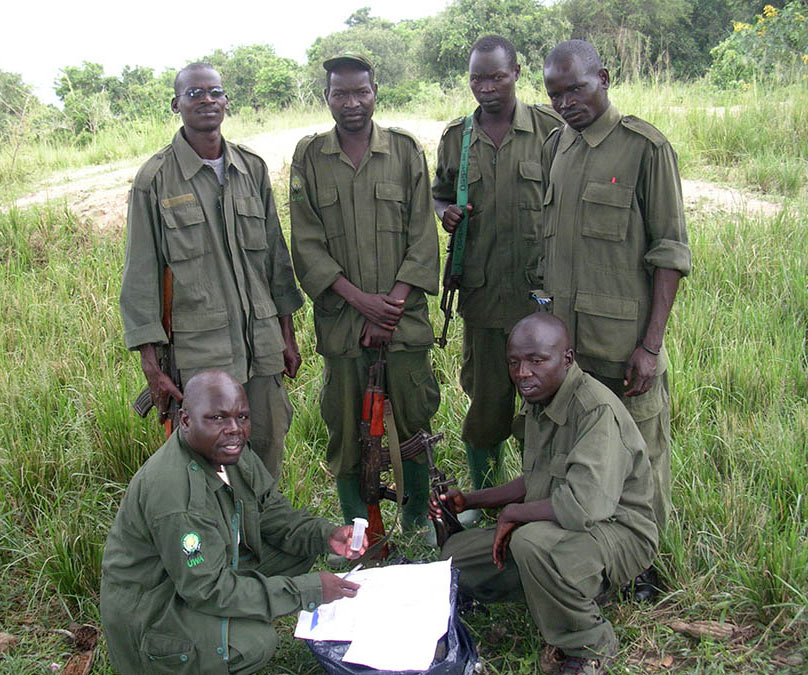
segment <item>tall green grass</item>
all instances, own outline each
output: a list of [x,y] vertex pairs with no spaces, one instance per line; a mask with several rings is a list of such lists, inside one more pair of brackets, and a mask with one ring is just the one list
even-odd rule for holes
[[[657,608],[612,603],[605,611],[616,623],[623,648],[622,662],[631,672],[641,672],[630,660],[646,652],[674,654],[677,672],[766,672],[776,651],[808,660],[808,619],[808,369],[805,328],[808,322],[806,201],[801,199],[774,218],[750,218],[740,214],[689,213],[694,262],[692,277],[684,281],[668,329],[673,417],[674,516],[663,535],[660,565],[669,593]],[[3,630],[24,635],[23,643],[0,666],[0,673],[36,673],[65,651],[46,630],[66,627],[68,620],[97,621],[97,592],[103,543],[120,498],[131,475],[162,441],[155,419],[139,420],[129,407],[143,383],[136,356],[124,350],[117,306],[123,250],[121,234],[97,235],[62,207],[0,212],[0,298],[7,317],[0,330],[0,605]],[[326,434],[318,409],[321,363],[315,352],[310,303],[295,316],[304,363],[297,378],[287,384],[295,411],[283,476],[284,490],[295,504],[334,519],[340,511],[324,459]],[[534,673],[541,643],[523,608],[497,605],[490,615],[472,615],[469,619],[488,673]],[[437,452],[437,461],[465,487],[469,483],[459,433],[467,402],[459,386],[461,324],[457,319],[451,324],[449,348],[433,350],[433,362],[442,390],[442,402],[432,426],[446,435]],[[747,639],[728,645],[694,641],[670,632],[665,622],[677,618],[727,620],[750,628]],[[291,639],[292,618],[279,623],[284,640],[272,672],[311,673],[319,671],[305,647]],[[402,551],[414,559],[431,556],[415,539],[399,539]],[[288,229],[288,207],[283,180],[276,187],[282,221]],[[505,472],[512,476],[520,470],[517,450],[510,448]],[[101,649],[96,672],[111,672]],[[442,323],[435,298],[430,306],[437,329]]]

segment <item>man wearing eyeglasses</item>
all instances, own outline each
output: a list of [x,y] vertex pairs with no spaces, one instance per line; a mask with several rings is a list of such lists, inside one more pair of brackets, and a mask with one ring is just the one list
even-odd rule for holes
[[165,270],[170,270],[172,283],[171,322],[175,359],[182,384],[201,371],[215,368],[227,372],[244,385],[252,412],[252,446],[272,475],[279,479],[285,438],[293,414],[282,376],[295,377],[301,361],[291,316],[304,302],[295,282],[287,246],[282,235],[266,166],[262,159],[247,148],[223,140],[221,126],[228,103],[219,73],[207,63],[192,63],[177,74],[171,108],[184,122],[170,143],[145,163],[135,178],[129,198],[126,253],[120,301],[126,348],[140,350],[142,368],[163,420],[171,398],[182,401],[182,393],[159,367],[155,348],[170,339],[161,323]]

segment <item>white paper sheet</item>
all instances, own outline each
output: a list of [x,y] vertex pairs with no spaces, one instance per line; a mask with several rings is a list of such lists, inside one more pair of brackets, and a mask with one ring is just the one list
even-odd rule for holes
[[445,634],[448,626],[450,605],[451,560],[427,564],[401,565],[362,570],[351,575],[351,580],[361,585],[356,598],[345,598],[319,607],[314,613],[301,610],[295,632],[295,637],[306,639],[352,641],[342,660],[384,670],[426,670],[432,662],[437,641]]

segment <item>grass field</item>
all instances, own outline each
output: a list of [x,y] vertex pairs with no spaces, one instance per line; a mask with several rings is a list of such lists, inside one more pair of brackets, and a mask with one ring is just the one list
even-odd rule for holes
[[[786,198],[784,211],[771,218],[697,211],[688,214],[694,262],[692,275],[683,284],[668,328],[673,414],[674,516],[663,535],[660,565],[669,591],[655,607],[613,602],[605,611],[616,624],[622,648],[619,671],[644,672],[669,655],[675,672],[805,672],[808,667],[808,417],[808,289],[808,201],[804,193],[808,152],[808,94],[747,92],[734,99],[673,85],[617,88],[617,105],[654,121],[675,141],[685,172],[714,175],[738,184],[755,184],[754,165],[775,176],[768,191]],[[42,673],[51,663],[64,664],[70,650],[59,632],[72,621],[98,623],[97,590],[104,539],[129,477],[161,442],[154,418],[142,422],[129,406],[143,384],[136,357],[124,350],[117,304],[124,245],[120,233],[97,235],[62,206],[49,205],[39,210],[0,211],[0,301],[6,308],[0,341],[0,626],[21,640],[0,662],[0,673]],[[293,502],[326,517],[338,513],[337,499],[324,462],[326,434],[317,405],[321,362],[314,352],[310,304],[295,317],[304,366],[289,388],[295,411],[283,477],[284,490]],[[525,608],[502,605],[468,618],[487,673],[534,673],[541,644]],[[458,431],[466,403],[459,386],[460,323],[453,322],[449,348],[432,352],[444,399],[433,426],[447,435],[437,454],[438,463],[468,485]],[[271,673],[316,673],[318,669],[305,646],[291,638],[292,618],[280,621],[283,642]],[[727,621],[743,629],[727,642],[687,638],[668,627],[673,619]],[[415,541],[400,541],[403,551],[415,559],[430,556]],[[289,228],[285,183],[276,186],[283,225]],[[730,106],[731,112],[694,112],[693,98],[702,106]],[[102,645],[94,672],[111,673]],[[152,145],[135,146],[130,154],[145,152],[166,142],[149,136]],[[506,469],[518,471],[518,454],[511,448]],[[60,166],[90,162],[77,154]],[[43,159],[36,173],[58,167]],[[442,321],[433,300],[433,321]],[[283,117],[276,125],[295,126]]]

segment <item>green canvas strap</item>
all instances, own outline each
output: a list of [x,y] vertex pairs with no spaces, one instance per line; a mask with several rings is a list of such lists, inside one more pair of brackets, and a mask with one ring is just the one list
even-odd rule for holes
[[463,131],[456,200],[456,204],[463,214],[461,222],[455,231],[453,245],[451,274],[453,278],[459,279],[462,275],[468,220],[467,206],[468,202],[468,173],[470,140],[472,128],[473,113],[465,118]]

